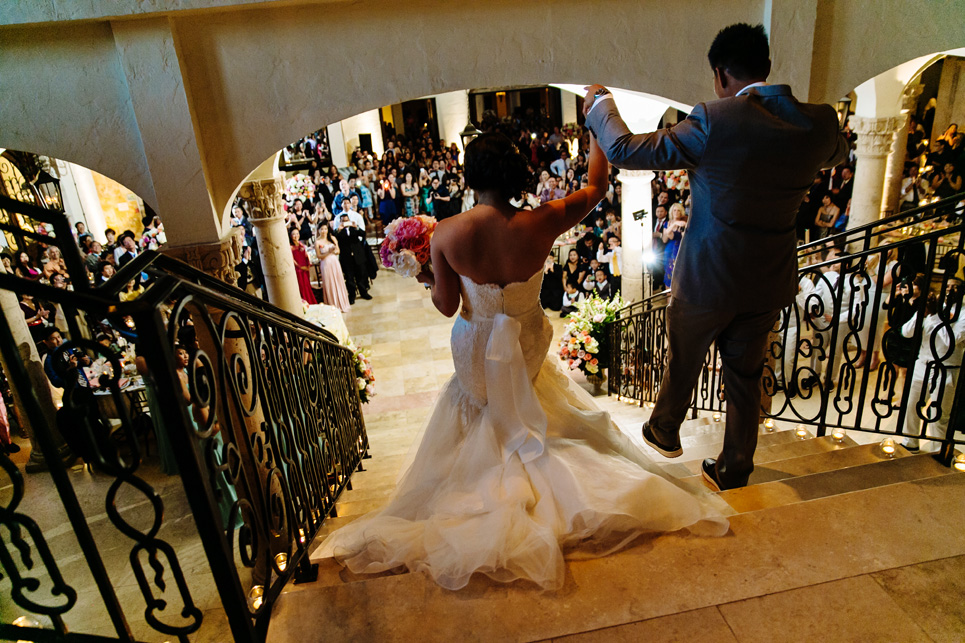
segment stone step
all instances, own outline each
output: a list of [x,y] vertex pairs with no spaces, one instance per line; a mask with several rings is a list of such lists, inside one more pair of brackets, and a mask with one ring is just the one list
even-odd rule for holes
[[[705,458],[712,457],[719,455],[723,438],[723,428],[721,424],[721,432],[706,443],[694,446],[687,445],[682,437],[682,441],[684,461],[678,462],[665,458],[648,447],[644,446],[646,453],[663,467],[679,471],[678,467],[670,465],[684,465],[688,462],[695,461],[699,463]],[[758,437],[758,450],[776,445],[803,441],[792,431],[762,431]]]
[[[595,631],[584,640],[736,640],[725,624],[723,637],[707,629],[702,637],[681,636],[679,627],[608,633],[604,628],[675,614],[688,622],[699,618],[699,609],[809,588],[822,593],[827,583],[895,570],[932,561],[943,561],[965,554],[965,541],[960,536],[959,510],[965,500],[965,476],[953,474],[919,482],[872,489],[731,517],[731,532],[724,538],[692,538],[668,534],[645,540],[606,557],[567,561],[567,582],[560,592],[541,592],[524,583],[500,584],[477,575],[466,590],[451,592],[438,587],[421,573],[367,577],[361,582],[345,582],[339,575],[319,574],[328,584],[287,585],[274,608],[267,642],[342,640],[377,641],[531,641],[559,638],[573,633]],[[826,634],[818,626],[810,640],[839,640]],[[806,615],[814,612],[808,599],[787,604],[804,606]],[[778,618],[773,611],[760,607],[763,618]],[[931,577],[923,574],[921,583],[929,583]],[[894,465],[916,458],[900,458]]]
[[[785,479],[750,485],[743,488],[723,491],[717,494],[739,513],[747,513],[880,487],[950,475],[955,470],[943,466],[930,455],[924,454],[877,461],[836,470],[794,476]],[[808,463],[806,457],[794,465],[801,471],[806,470]],[[707,485],[699,478],[695,477],[687,480],[688,485],[701,483]],[[864,457],[859,449],[856,458]],[[867,446],[877,448],[877,444]]]
[[[804,439],[799,439],[763,446],[759,445],[755,452],[754,459],[755,465],[759,465],[789,459],[841,450],[856,446],[856,442],[847,436],[840,442],[836,442],[829,436]],[[664,465],[664,470],[678,477],[683,478],[695,475],[700,475],[703,459],[694,459],[679,464],[669,465]]]
[[[789,452],[785,457],[767,461],[755,459],[755,468],[750,477],[749,485],[761,484],[790,478],[830,472],[873,463],[880,462],[885,459],[878,444],[857,445],[848,447],[841,447],[828,438],[816,438],[795,444],[779,445],[766,450],[774,449]],[[694,478],[702,478],[699,463],[695,463]],[[910,453],[900,448],[894,457],[908,457]],[[802,452],[794,455],[795,447]]]

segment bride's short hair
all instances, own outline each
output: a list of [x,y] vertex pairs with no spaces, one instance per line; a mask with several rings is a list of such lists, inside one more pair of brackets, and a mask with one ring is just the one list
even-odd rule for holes
[[490,131],[479,136],[467,145],[465,157],[465,181],[470,188],[481,191],[496,189],[507,201],[520,198],[529,188],[534,178],[526,160],[509,138],[502,134]]

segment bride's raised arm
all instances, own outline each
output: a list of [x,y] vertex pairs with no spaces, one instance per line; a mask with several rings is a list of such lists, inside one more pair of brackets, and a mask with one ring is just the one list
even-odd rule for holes
[[607,190],[609,164],[604,153],[591,132],[587,177],[589,186],[576,191],[563,199],[550,201],[536,209],[533,213],[544,219],[544,224],[553,234],[554,238],[579,223],[603,198]]

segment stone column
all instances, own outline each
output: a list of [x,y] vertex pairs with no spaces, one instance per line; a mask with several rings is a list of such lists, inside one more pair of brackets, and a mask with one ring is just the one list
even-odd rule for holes
[[[622,245],[623,249],[622,270],[622,295],[628,302],[641,299],[651,293],[645,291],[643,257],[644,253],[650,249],[651,235],[643,233],[651,229],[651,183],[653,176],[652,171],[632,170],[620,170],[618,177],[623,186],[622,195]],[[634,218],[633,213],[643,211],[643,218],[639,221]]]
[[913,112],[917,105],[918,99],[924,88],[920,83],[906,88],[902,95],[901,113],[899,117],[901,124],[896,132],[892,148],[887,159],[884,188],[884,195],[881,212],[882,217],[890,216],[898,211],[898,204],[906,156],[906,151],[908,136],[908,115]]
[[902,118],[897,117],[874,118],[853,116],[850,120],[851,126],[857,135],[856,164],[849,222],[847,227],[854,228],[878,220],[881,212],[885,173],[888,154],[891,148],[896,130],[901,126]]
[[268,299],[273,304],[300,317],[304,314],[289,237],[281,204],[282,185],[280,179],[267,179],[244,183],[237,194],[248,206],[249,218],[253,226],[258,245]]

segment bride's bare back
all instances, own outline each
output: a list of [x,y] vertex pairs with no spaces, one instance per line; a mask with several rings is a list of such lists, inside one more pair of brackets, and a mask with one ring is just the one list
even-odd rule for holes
[[460,294],[459,275],[467,277],[477,283],[504,286],[510,283],[525,281],[541,269],[555,239],[561,234],[581,221],[602,198],[606,188],[608,164],[596,141],[591,137],[588,177],[588,186],[562,199],[548,202],[531,211],[515,209],[495,191],[477,192],[478,205],[466,212],[440,222],[432,238],[433,276],[426,280],[433,284],[433,303],[444,315],[451,316],[458,310]]

